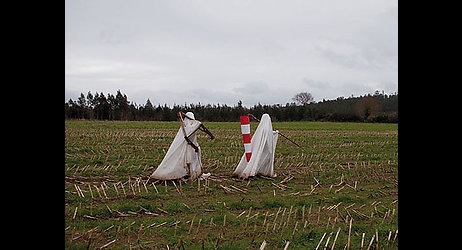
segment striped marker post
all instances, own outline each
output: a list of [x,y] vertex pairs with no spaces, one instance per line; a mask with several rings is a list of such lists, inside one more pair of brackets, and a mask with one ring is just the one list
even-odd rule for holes
[[250,125],[250,119],[248,115],[244,116],[240,116],[241,129],[245,152],[247,162],[249,162],[252,154],[251,147]]

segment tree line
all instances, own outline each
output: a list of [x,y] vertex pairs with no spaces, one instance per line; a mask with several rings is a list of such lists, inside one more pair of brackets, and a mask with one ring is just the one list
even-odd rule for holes
[[178,111],[190,111],[194,113],[196,118],[202,121],[229,121],[235,122],[239,121],[239,115],[250,114],[260,117],[265,113],[269,114],[274,121],[323,121],[346,122],[371,122],[398,123],[398,93],[388,95],[378,91],[372,94],[356,97],[339,97],[333,100],[323,100],[319,102],[314,102],[311,94],[304,92],[296,94],[290,103],[267,105],[257,104],[249,108],[242,106],[242,101],[238,101],[236,105],[230,106],[223,104],[196,104],[174,105],[170,107],[165,104],[155,106],[149,98],[143,106],[129,101],[126,95],[118,90],[115,95],[89,92],[85,96],[82,92],[76,101],[69,99],[65,104],[65,119],[79,119],[153,121],[176,121]]

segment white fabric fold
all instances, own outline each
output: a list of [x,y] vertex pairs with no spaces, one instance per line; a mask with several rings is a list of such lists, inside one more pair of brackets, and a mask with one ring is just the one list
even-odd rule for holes
[[191,180],[194,180],[201,175],[201,169],[202,165],[201,160],[201,149],[197,142],[197,138],[196,133],[201,123],[200,121],[194,120],[194,114],[190,112],[185,114],[192,119],[184,118],[184,126],[187,137],[189,138],[191,142],[198,146],[198,152],[195,152],[194,148],[186,141],[184,137],[183,129],[181,126],[179,129],[163,160],[151,176],[151,178],[162,180],[170,180],[185,177]]
[[249,162],[246,161],[245,152],[232,175],[242,178],[247,178],[251,176],[260,175],[272,177],[275,177],[274,168],[274,157],[278,136],[278,131],[273,131],[270,115],[264,113],[259,124],[251,140],[251,144],[250,146],[252,154],[251,158]]

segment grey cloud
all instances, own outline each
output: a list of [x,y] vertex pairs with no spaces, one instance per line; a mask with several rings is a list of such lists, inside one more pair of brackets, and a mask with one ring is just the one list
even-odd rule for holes
[[352,52],[338,52],[332,49],[320,49],[320,53],[331,62],[348,68],[359,70],[375,70],[386,69],[393,66],[386,57],[381,54],[382,52],[377,49],[373,48],[361,48],[359,51],[351,53]]
[[265,93],[268,92],[268,84],[264,82],[249,82],[240,87],[234,88],[233,89],[234,92],[241,95],[260,95]]
[[303,79],[303,82],[307,84],[308,86],[308,87],[312,88],[325,90],[326,89],[330,89],[331,87],[329,83],[324,81],[318,81],[310,79]]
[[[144,103],[148,97],[168,103],[202,102],[235,104],[240,99],[247,105],[258,103],[289,103],[294,94],[308,89],[318,99],[350,95],[351,89],[363,91],[380,86],[393,89],[397,82],[397,1],[381,0],[377,1],[359,0],[346,1],[336,0],[323,3],[316,1],[279,1],[275,0],[251,1],[204,0],[200,2],[170,0],[142,1],[138,0],[130,1],[76,1],[66,0],[65,21],[65,42],[66,62],[65,77],[66,97],[76,93],[94,91],[114,93],[119,89],[138,103]],[[352,85],[350,89],[347,83],[363,83],[363,87]]]

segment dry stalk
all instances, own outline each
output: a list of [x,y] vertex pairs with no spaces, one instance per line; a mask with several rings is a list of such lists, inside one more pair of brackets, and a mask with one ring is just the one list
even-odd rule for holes
[[92,199],[94,198],[93,193],[91,187],[91,186],[92,185],[88,184],[89,189]]
[[290,241],[287,241],[283,250],[287,250],[290,243]]
[[160,227],[168,223],[166,222],[162,222],[164,223],[159,224],[153,227],[156,227],[154,228]]
[[369,250],[371,247],[375,237],[375,235],[373,235],[371,239],[367,249]]
[[265,226],[268,214],[269,211],[266,211],[264,221],[262,226],[264,227]]
[[79,197],[82,197],[80,192],[79,191],[79,190],[76,184],[74,184],[74,186]]
[[275,218],[273,224],[273,231],[272,229],[273,233],[276,227],[277,218],[279,213],[281,209],[281,207],[279,207],[277,212],[275,216]]
[[246,217],[247,217],[245,224],[245,228],[247,228],[248,222],[249,219],[251,214],[252,208],[251,206],[249,209],[249,211]]
[[101,185],[101,189],[103,193],[107,200],[107,197],[108,199],[106,192],[105,193],[105,189],[102,183]]
[[77,185],[77,187],[79,191],[83,198],[85,197],[80,187]]
[[119,195],[119,193],[117,187],[115,183],[113,183],[114,188],[116,191],[117,195]]
[[189,227],[188,235],[190,235],[194,221],[195,216],[194,216],[191,221],[190,228]]
[[354,206],[356,204],[354,203],[344,208],[346,210]]
[[295,177],[291,175],[291,176],[286,177],[285,179],[280,182],[279,183],[279,184],[283,184],[286,183],[294,178]]
[[196,231],[196,236],[198,234],[200,227],[200,223],[201,225],[202,218],[201,218],[198,223],[198,225]]
[[238,218],[244,214],[245,213],[246,213],[245,209],[244,211],[240,213],[237,217]]
[[260,250],[263,250],[266,246],[267,244],[265,240],[264,240],[261,245],[260,248]]
[[182,194],[175,183],[176,182],[172,180],[172,182],[175,187],[175,188],[180,195],[182,195]]
[[292,235],[294,235],[297,230],[298,221],[296,221],[293,231]]
[[372,217],[366,215],[359,212],[354,209],[350,210],[352,211],[361,217],[363,217],[369,219]]
[[114,227],[114,225],[111,225],[111,226],[107,228],[104,230],[103,231],[103,232],[107,232],[108,231]]
[[320,182],[314,177],[313,177],[317,184],[314,186],[314,188],[318,186],[319,185],[320,187]]
[[272,182],[271,184],[275,186],[283,191],[286,189],[280,185],[276,184]]
[[157,188],[153,182],[152,184],[157,194],[159,194],[159,192]]
[[113,240],[98,248],[98,249],[102,249],[105,248],[115,242],[117,239],[115,239]]
[[76,206],[73,217],[73,219],[75,219],[78,208],[78,206]]
[[130,187],[134,196],[136,196],[136,194],[135,190],[132,183],[131,185],[130,183]]
[[351,232],[352,222],[353,219],[351,217],[350,221],[348,235],[347,245],[347,249],[351,248],[350,247]]
[[319,224],[320,220],[320,212],[321,208],[320,205],[318,211],[317,224]]
[[225,192],[232,193],[234,192],[233,189],[231,189],[227,187],[220,184],[219,186],[224,189]]
[[111,210],[107,204],[105,204],[106,207],[111,214],[113,214],[112,210]]
[[334,232],[331,232],[328,237],[326,241],[326,243],[324,249],[325,250],[327,249],[328,245],[328,244],[333,233]]
[[289,211],[288,216],[286,223],[286,226],[288,226],[290,221],[291,213],[292,215],[292,210],[293,206],[292,205]]
[[364,245],[365,233],[363,233],[362,236],[361,244],[360,249],[362,249]]
[[343,186],[341,187],[334,192],[337,193],[342,190],[345,186]]
[[121,184],[124,195],[126,198],[127,195],[125,191],[124,186],[122,182],[119,183]]
[[315,250],[317,250],[321,244],[321,243],[323,240],[326,234],[327,233],[324,233],[317,246]]
[[286,209],[285,207],[281,216],[281,220],[279,224],[279,229],[281,227],[284,220],[284,216],[286,211]]
[[247,192],[232,185],[230,185],[230,187],[239,191],[245,194],[247,193]]
[[339,235],[340,227],[339,227],[334,239],[331,249],[332,250],[334,249],[338,236]]

